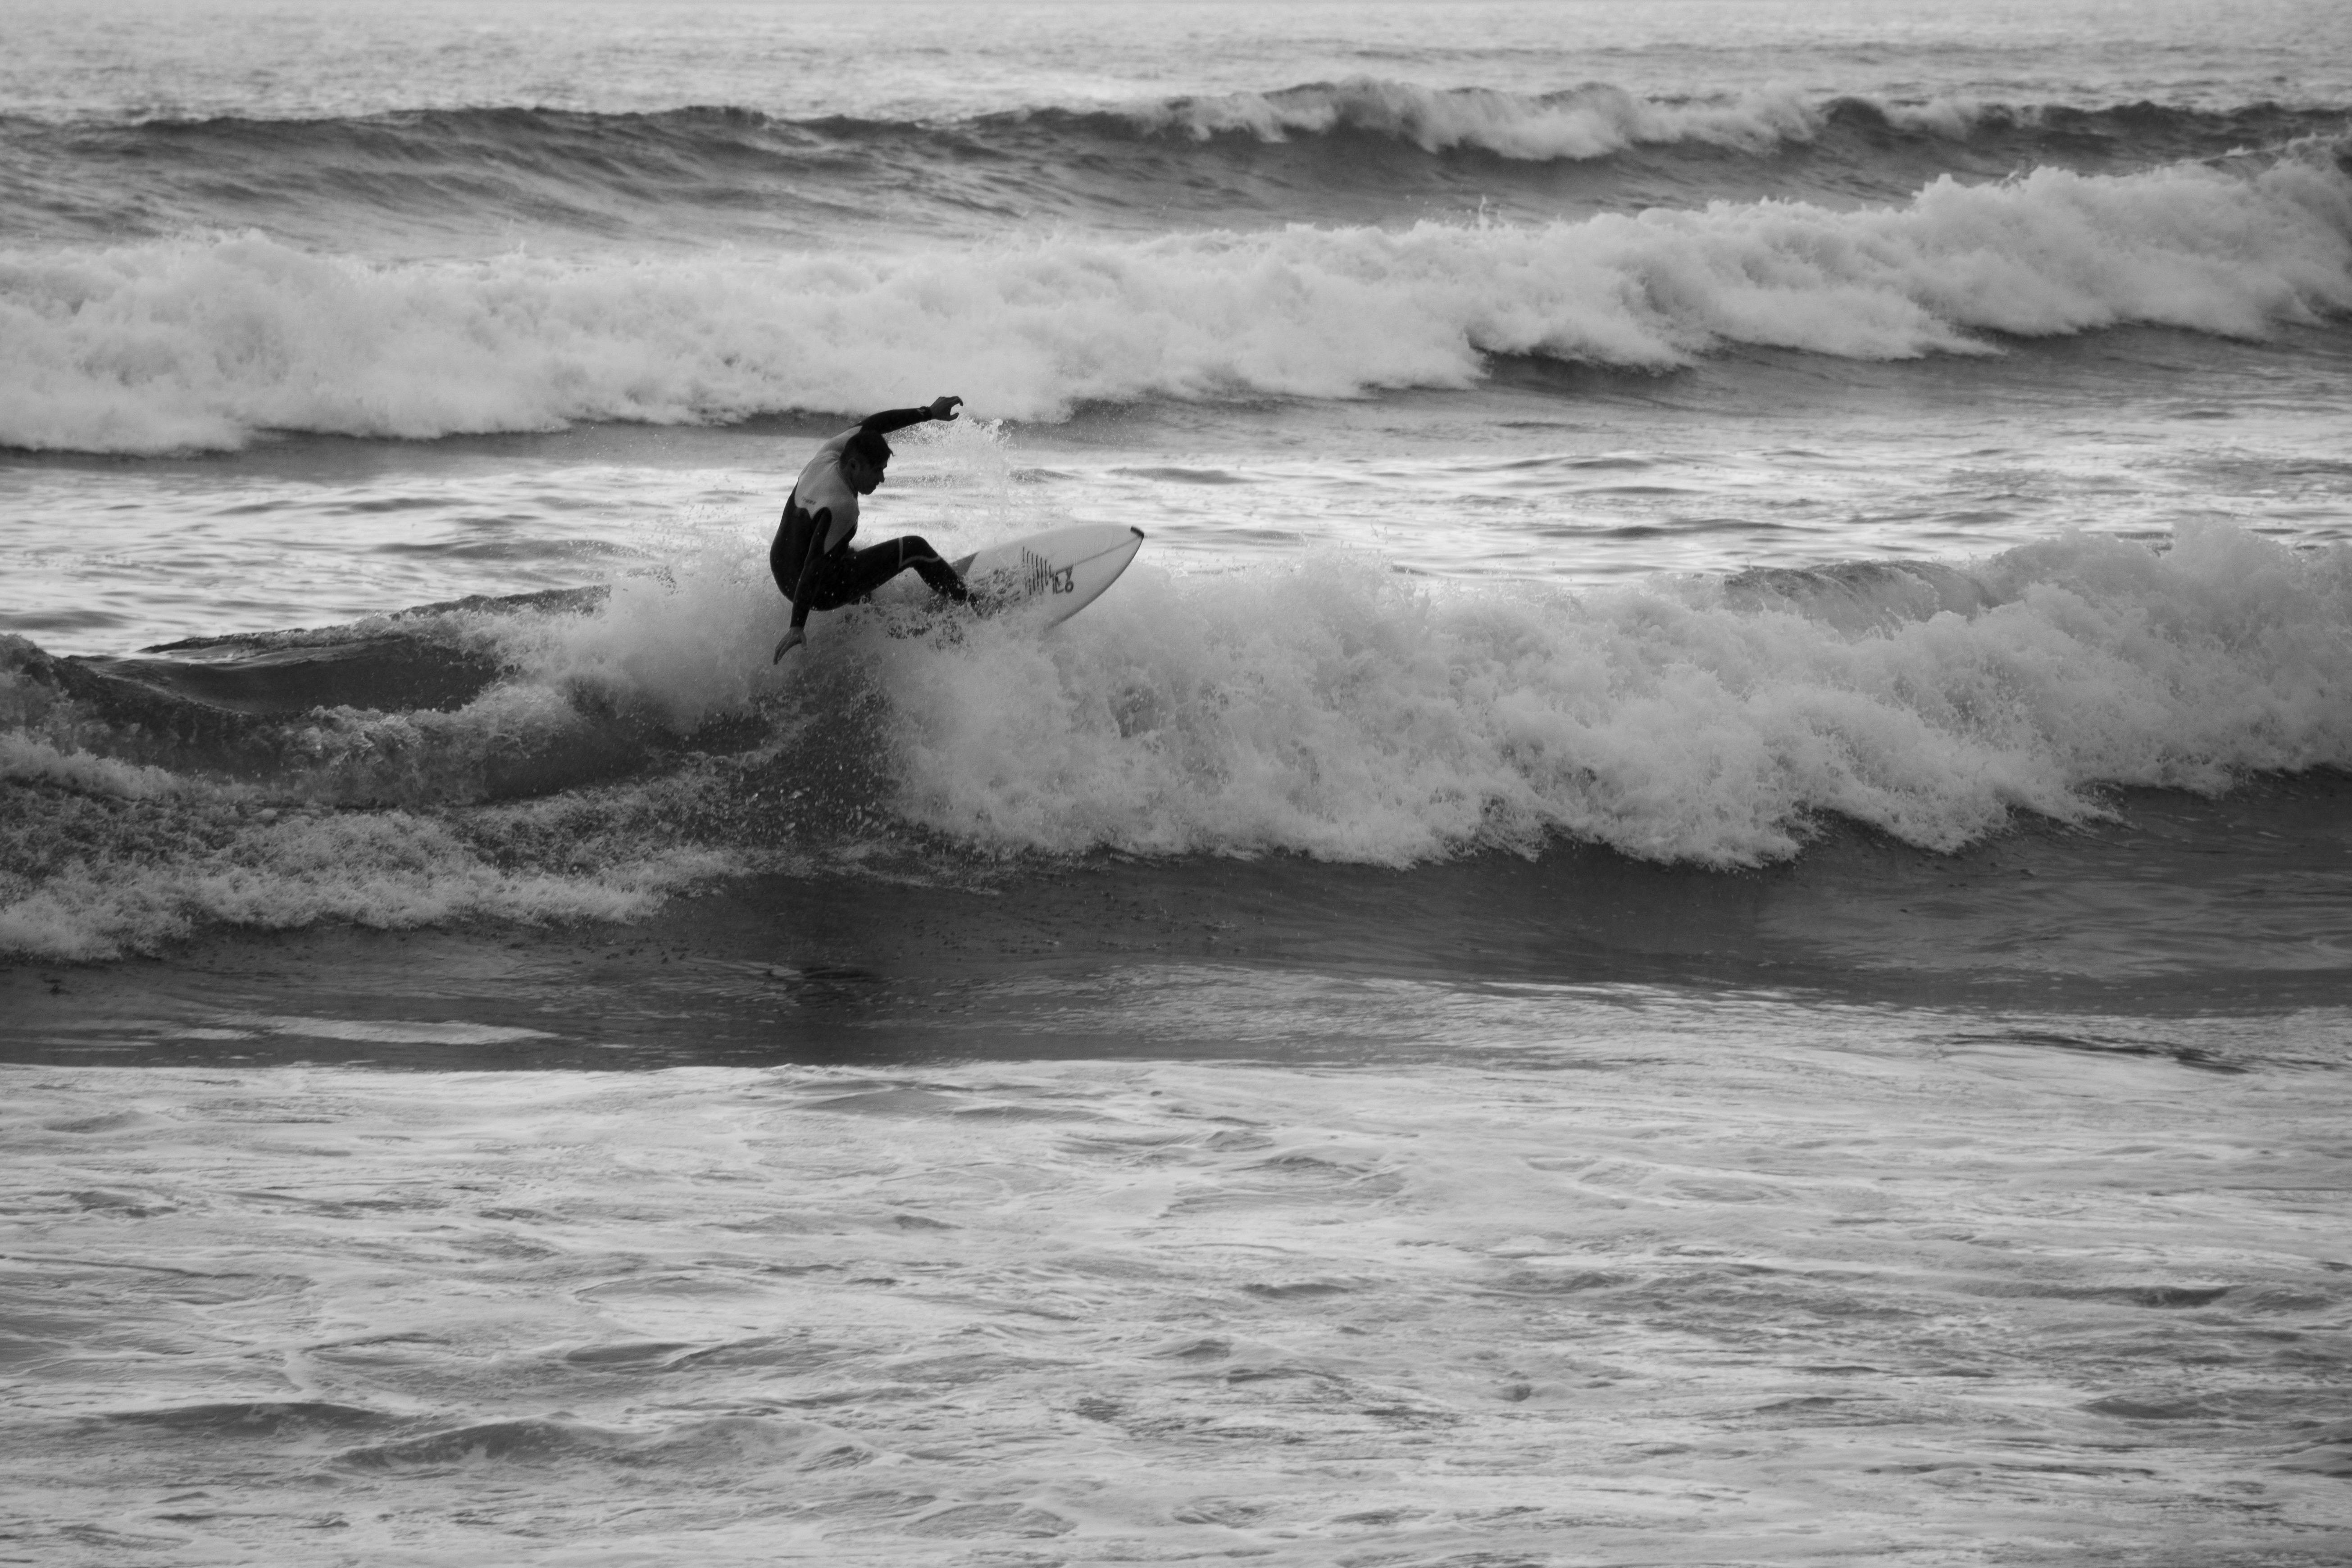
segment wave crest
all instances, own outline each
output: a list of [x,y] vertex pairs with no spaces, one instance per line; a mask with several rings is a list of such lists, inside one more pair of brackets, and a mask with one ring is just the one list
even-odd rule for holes
[[267,429],[402,437],[556,428],[575,421],[727,422],[772,411],[880,405],[908,383],[954,383],[988,416],[1057,420],[1083,402],[1263,396],[1354,397],[1386,387],[1468,385],[1491,354],[1535,355],[1609,366],[1666,370],[1727,344],[1768,345],[1868,360],[1988,351],[1983,332],[2048,336],[2144,322],[2244,337],[2352,310],[2352,184],[2329,147],[2248,173],[2185,164],[2123,177],[2044,170],[1994,186],[1939,180],[1903,206],[1843,212],[1800,203],[1737,203],[1549,224],[1175,235],[1140,241],[1062,237],[962,254],[717,256],[621,262],[561,261],[518,253],[478,263],[382,264],[305,253],[257,236],[158,242],[92,253],[0,252],[0,445],[128,454],[236,447]]
[[1518,160],[1595,159],[1637,145],[1689,142],[1760,154],[1786,142],[1812,141],[1828,121],[1828,105],[1791,89],[1749,94],[1727,102],[1668,102],[1639,98],[1613,86],[1596,84],[1554,94],[1530,95],[1473,88],[1439,89],[1405,82],[1360,78],[1336,84],[1313,84],[1279,91],[1179,100],[1131,109],[1126,117],[1147,131],[1180,130],[1201,141],[1225,132],[1243,132],[1271,142],[1295,136],[1350,132],[1396,138],[1433,154],[1467,146]]

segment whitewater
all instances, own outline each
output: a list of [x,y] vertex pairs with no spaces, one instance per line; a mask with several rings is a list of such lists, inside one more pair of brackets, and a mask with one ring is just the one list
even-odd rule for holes
[[[0,1539],[38,1563],[1695,1563],[2324,1565],[2352,1556],[2352,1258],[2343,1247],[2352,894],[2352,21],[2329,5],[1515,3],[850,5],[28,0],[0,62],[0,1368],[8,1382]],[[891,600],[821,615],[785,662],[767,542],[814,445],[866,414],[946,395],[965,416],[906,431],[858,542],[919,532],[951,556],[1067,522],[1132,524],[1148,542],[1112,592],[1054,632]]]

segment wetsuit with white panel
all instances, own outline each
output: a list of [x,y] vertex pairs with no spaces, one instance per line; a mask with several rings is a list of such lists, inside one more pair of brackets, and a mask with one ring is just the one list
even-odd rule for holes
[[777,658],[800,640],[810,611],[832,609],[865,597],[903,570],[914,569],[935,592],[961,603],[970,599],[961,580],[924,538],[908,535],[859,551],[847,548],[859,521],[861,495],[879,485],[890,454],[886,434],[929,419],[953,419],[961,398],[941,397],[928,407],[879,412],[826,441],[803,469],[787,501],[770,553],[771,573],[793,607],[791,631],[778,647]]

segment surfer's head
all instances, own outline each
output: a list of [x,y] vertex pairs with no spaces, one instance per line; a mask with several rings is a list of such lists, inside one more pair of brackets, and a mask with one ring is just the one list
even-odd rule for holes
[[880,433],[862,430],[851,437],[844,449],[839,467],[844,480],[859,495],[871,494],[883,481],[893,450]]

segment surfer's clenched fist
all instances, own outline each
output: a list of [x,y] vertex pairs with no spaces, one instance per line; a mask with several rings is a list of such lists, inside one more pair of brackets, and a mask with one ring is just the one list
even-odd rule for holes
[[923,538],[907,536],[860,551],[848,548],[857,526],[861,499],[879,489],[892,453],[886,434],[919,422],[953,420],[963,399],[946,394],[927,406],[878,412],[825,442],[803,468],[785,505],[770,555],[771,573],[793,608],[790,630],[777,645],[771,663],[806,641],[804,627],[809,612],[860,600],[902,570],[913,568],[934,592],[961,604],[970,600],[961,579]]

